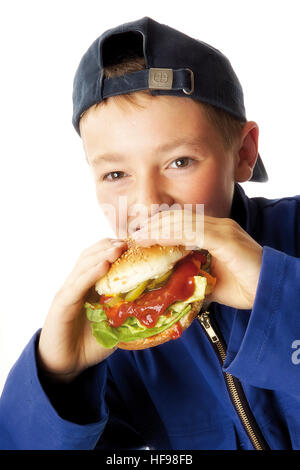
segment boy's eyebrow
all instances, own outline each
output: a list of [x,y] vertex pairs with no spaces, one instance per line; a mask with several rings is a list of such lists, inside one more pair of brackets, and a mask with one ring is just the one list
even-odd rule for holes
[[[191,138],[187,137],[188,138],[178,138],[170,142],[163,144],[158,145],[155,149],[155,153],[161,153],[166,152],[175,148],[175,147],[188,146],[186,145],[195,146],[199,146],[203,145],[203,137],[196,137]],[[91,161],[92,166],[96,166],[102,162],[112,162],[121,161],[125,159],[124,155],[116,153],[107,153],[103,154],[99,154],[94,157]]]

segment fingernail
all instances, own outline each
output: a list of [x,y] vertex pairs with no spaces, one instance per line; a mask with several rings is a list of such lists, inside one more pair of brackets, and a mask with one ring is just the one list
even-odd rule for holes
[[117,240],[113,240],[112,243],[114,246],[120,246],[124,244],[124,241]]

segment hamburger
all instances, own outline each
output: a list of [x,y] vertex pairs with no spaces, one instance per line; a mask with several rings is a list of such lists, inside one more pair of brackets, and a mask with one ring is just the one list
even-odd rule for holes
[[217,279],[210,275],[210,267],[211,255],[205,250],[187,250],[182,246],[165,246],[155,245],[148,247],[137,246],[132,239],[127,239],[127,249],[110,267],[108,271],[95,285],[95,289],[99,296],[99,300],[93,303],[85,302],[86,315],[91,324],[93,335],[100,344],[106,348],[112,348],[116,346],[122,349],[135,350],[149,348],[180,337],[183,331],[189,327],[201,308],[206,296],[212,292]]

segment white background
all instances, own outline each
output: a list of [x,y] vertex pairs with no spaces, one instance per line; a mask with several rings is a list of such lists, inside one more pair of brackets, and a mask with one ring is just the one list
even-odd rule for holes
[[0,67],[1,195],[1,249],[0,358],[0,392],[10,369],[35,331],[42,326],[53,297],[73,267],[82,250],[104,237],[113,236],[96,201],[93,181],[84,157],[81,141],[71,125],[73,76],[81,57],[92,42],[106,29],[147,16],[211,44],[222,51],[230,60],[243,86],[248,120],[255,120],[260,126],[260,152],[270,177],[268,184],[248,183],[243,185],[248,195],[275,198],[300,194],[299,181],[300,160],[299,137],[300,74],[299,67],[299,1],[253,0],[249,2],[234,0],[203,0],[119,1],[88,0],[58,1],[10,1],[0,3],[0,27],[1,61]]

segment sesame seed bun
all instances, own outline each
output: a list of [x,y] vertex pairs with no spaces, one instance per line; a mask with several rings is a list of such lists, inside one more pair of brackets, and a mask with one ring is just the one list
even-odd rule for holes
[[[146,338],[138,339],[134,341],[126,342],[118,342],[117,347],[121,349],[132,350],[139,350],[148,348],[156,346],[164,343],[173,339],[173,335],[176,329],[176,323],[170,327],[162,332],[151,337]],[[190,311],[183,317],[179,320],[182,330],[183,331],[187,329],[191,324],[194,319],[198,314],[202,306],[203,301],[200,301],[192,303]]]
[[178,260],[187,255],[190,251],[186,250],[183,246],[165,246],[155,245],[148,247],[142,247],[135,244],[134,240],[127,239],[128,248],[111,266],[108,272],[101,279],[96,282],[95,288],[99,295],[111,295],[123,293],[127,292],[133,289],[139,284],[147,280],[157,278],[164,274],[173,267]]

